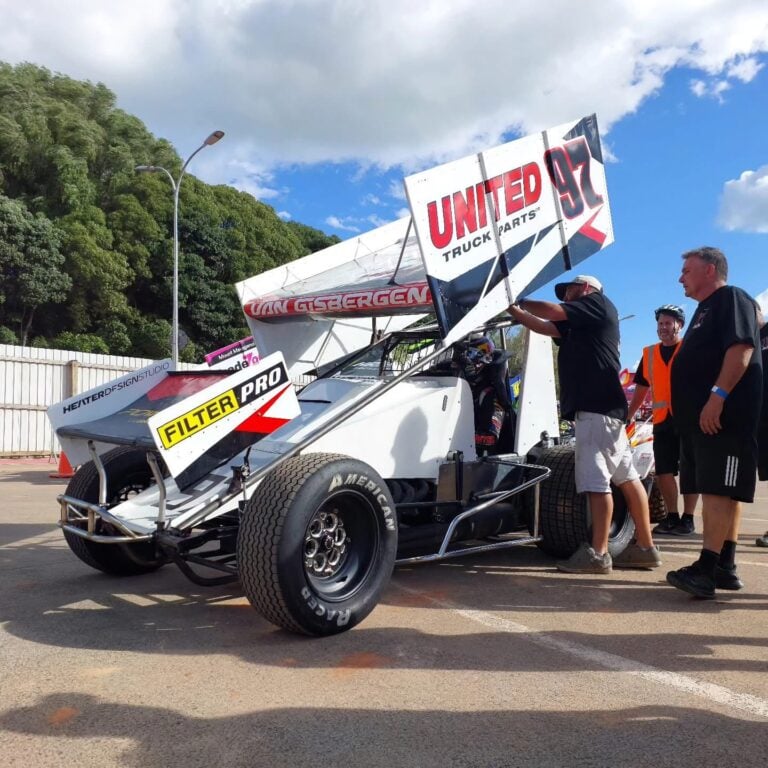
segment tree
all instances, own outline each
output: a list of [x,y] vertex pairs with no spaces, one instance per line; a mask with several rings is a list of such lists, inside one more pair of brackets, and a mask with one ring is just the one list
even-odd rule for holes
[[18,326],[21,344],[25,345],[37,309],[44,304],[58,304],[65,300],[72,285],[71,279],[63,271],[64,258],[59,249],[60,241],[53,223],[42,215],[33,216],[22,203],[0,195],[0,273],[4,276],[0,288],[0,321]]
[[[2,264],[5,285],[0,286],[0,324],[40,344],[94,344],[88,337],[96,334],[111,352],[160,358],[168,353],[172,296],[173,250],[173,194],[165,174],[136,174],[136,164],[163,165],[177,178],[182,161],[168,141],[155,138],[138,118],[115,107],[115,96],[104,84],[79,81],[28,63],[13,66],[0,62],[0,195],[5,195]],[[191,338],[185,358],[244,336],[244,318],[232,284],[340,241],[302,223],[281,221],[272,207],[224,184],[210,187],[189,174],[184,178],[179,209],[181,323]],[[44,312],[41,307],[66,300],[61,311]]]

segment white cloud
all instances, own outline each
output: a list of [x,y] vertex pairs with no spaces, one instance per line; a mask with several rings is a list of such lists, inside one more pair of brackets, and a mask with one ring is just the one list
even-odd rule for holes
[[406,196],[402,180],[391,180],[389,187],[388,194],[395,199],[401,201],[406,201]]
[[643,0],[613,0],[610,13],[602,0],[582,0],[575,14],[572,0],[549,0],[545,17],[568,23],[547,23],[540,4],[529,0],[437,0],[415,5],[409,0],[372,0],[357,4],[342,0],[197,0],[135,0],[131,4],[81,0],[76,4],[50,0],[22,3],[0,0],[0,58],[11,62],[30,61],[77,78],[103,82],[117,94],[119,106],[140,117],[152,132],[169,139],[184,157],[215,127],[227,132],[225,139],[196,158],[193,171],[208,181],[233,183],[262,198],[282,192],[265,177],[237,165],[256,162],[263,173],[296,163],[356,161],[363,167],[401,165],[408,171],[497,143],[504,134],[547,127],[597,110],[603,132],[654,94],[674,67],[690,68],[697,93],[718,98],[737,82],[749,82],[761,68],[755,56],[768,51],[768,7],[763,0]]
[[282,219],[282,220],[287,221],[292,219],[292,215],[290,212],[286,211],[277,211],[277,216]]
[[389,223],[395,219],[385,218],[375,214],[373,214],[366,217],[366,221],[370,223],[375,227],[379,227]]
[[743,172],[738,179],[726,181],[722,192],[717,220],[719,225],[726,230],[759,233],[768,233],[768,165],[760,167],[757,171],[748,170]]
[[759,62],[753,57],[736,56],[732,61],[726,63],[725,66],[716,71],[715,75],[725,74],[725,78],[717,76],[710,77],[705,80],[699,79],[692,80],[690,86],[693,93],[698,97],[704,97],[708,96],[722,102],[724,93],[732,87],[732,80],[737,80],[743,83],[751,82],[763,67],[763,64]]
[[727,72],[728,76],[742,81],[746,83],[751,82],[758,73],[763,68],[763,64],[758,62],[755,58],[750,57],[737,60],[727,67]]
[[331,215],[325,219],[325,223],[331,227],[341,231],[360,232],[360,227],[353,223],[355,220],[349,217],[343,218]]
[[756,301],[757,301],[761,308],[765,319],[768,319],[768,288],[755,296]]

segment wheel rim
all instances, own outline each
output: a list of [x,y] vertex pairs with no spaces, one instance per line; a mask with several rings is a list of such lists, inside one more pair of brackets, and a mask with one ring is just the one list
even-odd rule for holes
[[370,571],[378,548],[379,532],[374,506],[364,495],[352,491],[344,491],[328,497],[312,516],[305,532],[302,555],[305,575],[314,592],[323,600],[336,601],[347,599],[358,590]]

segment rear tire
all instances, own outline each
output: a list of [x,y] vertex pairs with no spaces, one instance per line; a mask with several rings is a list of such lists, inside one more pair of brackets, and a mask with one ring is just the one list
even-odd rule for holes
[[[543,538],[539,545],[542,550],[555,557],[570,557],[583,542],[591,542],[591,519],[587,494],[577,494],[575,484],[575,454],[573,446],[560,446],[542,451],[536,459],[536,463],[549,467],[552,471],[550,477],[542,482],[540,493],[540,525]],[[630,544],[636,528],[627,508],[622,493],[613,487],[614,511],[609,536],[609,552],[613,557],[619,554]]]
[[361,462],[342,455],[318,453],[292,457],[270,473],[257,488],[244,510],[238,537],[238,566],[241,583],[250,602],[267,620],[287,630],[314,636],[328,636],[348,630],[364,619],[376,606],[393,570],[397,547],[397,526],[394,503],[386,484],[372,468]]
[[[64,537],[72,552],[82,561],[94,569],[116,576],[130,576],[148,573],[156,570],[168,561],[158,555],[152,542],[143,542],[123,544],[98,543],[64,530]],[[100,456],[107,475],[107,506],[112,507],[147,488],[154,480],[144,452],[128,447],[118,447]],[[91,503],[99,503],[99,475],[93,462],[88,462],[78,470],[67,486],[66,495]],[[107,523],[98,519],[96,532],[102,535],[122,535]]]

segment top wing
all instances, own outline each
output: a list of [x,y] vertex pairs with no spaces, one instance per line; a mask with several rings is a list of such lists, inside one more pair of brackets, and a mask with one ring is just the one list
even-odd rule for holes
[[[445,343],[451,343],[506,309],[512,302],[542,286],[614,241],[602,153],[595,114],[405,178],[405,187],[412,215],[244,281],[237,286],[249,325],[259,350],[283,349],[288,364],[304,359],[310,368],[348,353],[369,342],[372,331],[400,329],[425,313],[435,312]],[[387,327],[370,322],[379,317]],[[293,322],[294,327],[277,330]]]

